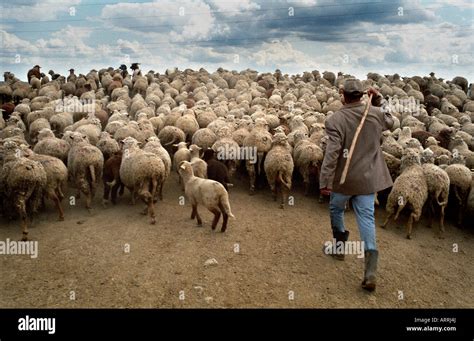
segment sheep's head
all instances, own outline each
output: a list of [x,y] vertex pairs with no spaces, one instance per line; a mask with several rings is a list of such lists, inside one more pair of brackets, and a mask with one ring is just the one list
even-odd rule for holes
[[435,160],[435,158],[434,154],[432,150],[428,148],[427,148],[423,150],[420,160],[422,164],[426,164],[429,163],[433,164]]
[[409,148],[420,149],[421,151],[422,147],[422,146],[420,142],[415,138],[410,138],[406,143],[406,147]]
[[157,136],[151,136],[147,138],[146,141],[147,142],[151,142],[155,144],[161,145],[160,140]]
[[411,166],[416,165],[420,165],[420,153],[418,150],[411,148],[406,148],[403,153],[401,160],[401,169],[404,169]]
[[471,123],[471,120],[469,116],[468,115],[465,115],[461,116],[458,120],[459,124],[462,125],[466,124]]
[[72,133],[68,134],[68,142],[69,142],[71,146],[76,145],[85,144],[89,144],[89,139],[87,135],[77,132],[70,132]]
[[450,161],[450,157],[447,155],[443,155],[445,154],[438,156],[436,159],[436,164],[439,165],[449,165]]
[[135,138],[129,136],[122,140],[120,142],[121,145],[123,150],[132,149],[138,149],[140,144]]
[[189,177],[194,175],[191,163],[187,161],[182,161],[179,165],[178,171],[179,175],[183,178]]
[[426,140],[425,144],[426,146],[427,147],[435,145],[438,145],[439,142],[432,136],[429,136]]
[[202,150],[202,148],[194,144],[192,144],[189,148],[190,151],[192,155],[199,155],[200,150]]
[[180,142],[177,144],[173,144],[173,147],[176,147],[178,149],[183,149],[187,148],[187,144],[189,143],[186,142]]
[[294,142],[295,146],[300,142],[307,139],[308,138],[308,134],[299,130],[294,133]]
[[465,156],[462,154],[458,152],[453,152],[452,158],[450,162],[450,164],[457,164],[466,165]]
[[287,144],[288,138],[284,133],[276,133],[273,137],[272,141],[274,145],[283,145]]
[[42,128],[39,132],[37,137],[39,141],[43,139],[50,138],[54,138],[55,136],[52,130],[48,128]]
[[101,131],[100,138],[101,139],[106,139],[111,138],[111,136],[108,132],[104,131],[102,133]]
[[407,127],[403,127],[400,133],[399,138],[411,138],[412,134],[411,136],[411,131],[410,127],[406,126]]

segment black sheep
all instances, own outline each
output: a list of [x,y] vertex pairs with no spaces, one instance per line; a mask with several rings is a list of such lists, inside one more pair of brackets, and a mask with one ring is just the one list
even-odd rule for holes
[[216,181],[222,184],[227,191],[229,186],[233,186],[230,182],[229,176],[229,172],[227,167],[224,163],[220,161],[215,159],[215,155],[213,150],[209,148],[204,153],[202,158],[207,164],[207,172],[208,178]]

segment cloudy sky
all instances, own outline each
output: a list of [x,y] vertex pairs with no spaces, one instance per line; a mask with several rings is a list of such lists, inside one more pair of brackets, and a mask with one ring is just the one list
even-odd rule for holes
[[457,75],[466,76],[471,83],[474,78],[473,0],[385,0],[177,0],[134,1],[98,0],[2,0],[0,7],[0,72],[11,71],[24,80],[27,70],[36,64],[41,65],[44,73],[51,69],[64,75],[71,66],[81,73],[110,66],[118,67],[122,63],[140,62],[142,69],[162,72],[169,67],[215,70],[219,67],[235,70],[250,68],[260,71],[272,71],[278,68],[285,73],[299,73],[312,70],[341,71],[365,78],[368,71],[386,74],[398,72],[403,75],[425,75],[434,70],[439,77],[451,78]]

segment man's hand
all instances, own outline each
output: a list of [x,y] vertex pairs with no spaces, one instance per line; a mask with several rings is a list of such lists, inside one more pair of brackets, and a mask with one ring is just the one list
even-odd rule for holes
[[370,88],[367,90],[367,94],[369,97],[372,93],[373,96],[372,97],[374,98],[379,96],[379,91],[372,87],[368,87]]
[[330,196],[331,192],[331,189],[330,189],[326,187],[325,187],[321,189],[320,188],[320,193],[325,196]]

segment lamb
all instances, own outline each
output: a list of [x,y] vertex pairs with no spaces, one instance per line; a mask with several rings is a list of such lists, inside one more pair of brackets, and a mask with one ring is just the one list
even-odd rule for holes
[[439,146],[438,145],[438,141],[433,137],[428,137],[425,142],[426,148],[429,148],[434,154],[435,160],[439,158],[441,155],[445,155],[449,157],[450,160],[452,153],[448,150]]
[[202,220],[198,212],[198,205],[203,205],[215,215],[211,227],[214,231],[222,213],[223,216],[223,221],[221,229],[222,233],[226,231],[229,216],[235,218],[231,211],[228,194],[223,185],[216,181],[208,179],[204,179],[194,176],[192,164],[184,160],[179,166],[179,174],[183,179],[185,186],[185,193],[192,206],[192,210],[191,219],[196,218],[198,226],[202,226]]
[[395,181],[387,200],[386,209],[388,215],[381,227],[385,229],[391,217],[395,215],[394,220],[397,220],[400,213],[404,207],[408,207],[411,212],[407,225],[407,239],[411,239],[413,221],[417,222],[422,214],[422,209],[428,197],[428,186],[420,162],[420,157],[418,153],[411,149],[406,149],[402,157],[401,164],[402,173]]
[[0,198],[3,198],[2,206],[5,208],[5,212],[15,212],[21,217],[21,225],[23,233],[22,240],[25,241],[28,239],[28,226],[31,222],[32,214],[37,212],[40,206],[47,182],[47,176],[43,166],[38,162],[26,158],[18,154],[18,148],[15,142],[8,141],[3,144],[5,154],[3,167],[0,173]]
[[277,200],[278,194],[281,194],[280,208],[284,209],[284,204],[287,199],[288,194],[291,189],[292,177],[294,166],[293,160],[291,154],[287,136],[283,133],[276,133],[273,137],[272,149],[268,153],[264,162],[264,168],[268,182],[273,194],[274,200]]
[[171,158],[167,150],[161,145],[160,140],[156,137],[151,137],[147,139],[147,142],[143,149],[145,152],[149,152],[153,153],[159,157],[162,161],[164,165],[165,169],[163,180],[159,187],[159,196],[160,200],[163,200],[162,192],[163,184],[170,175],[171,169]]
[[[425,177],[428,189],[428,195],[430,210],[431,210],[429,226],[432,227],[432,220],[434,213],[434,208],[433,204],[435,203],[440,206],[441,211],[440,216],[440,236],[444,231],[444,223],[445,209],[448,203],[450,183],[450,179],[446,171],[433,164],[434,154],[431,150],[427,149],[423,152],[422,160],[422,165],[423,173]],[[423,163],[424,160],[427,163]]]
[[108,160],[111,156],[120,151],[120,147],[117,141],[111,137],[111,135],[107,132],[102,132],[98,141],[96,145],[102,153],[104,157],[104,160]]
[[79,198],[82,191],[86,196],[86,207],[90,213],[92,208],[91,205],[96,191],[97,185],[101,178],[104,160],[102,153],[98,148],[90,144],[87,136],[77,132],[73,132],[68,135],[71,147],[69,151],[67,162],[67,167],[71,178],[75,183],[77,191],[77,198]]
[[[185,142],[181,142],[172,146],[177,147],[177,150],[173,156],[173,164],[175,168],[178,173],[178,183],[181,184],[181,178],[179,175],[179,170],[178,166],[180,165],[182,161],[186,161],[190,162],[191,158],[191,153],[187,147],[187,143]],[[183,185],[183,191],[184,189],[184,183]]]
[[215,152],[210,148],[205,150],[203,155],[203,159],[207,164],[207,174],[209,179],[217,181],[222,184],[228,192],[228,187],[231,187],[233,185],[230,182],[229,172],[227,167],[224,163],[220,161],[215,159]]
[[60,159],[65,164],[67,163],[67,159],[70,148],[70,145],[65,141],[61,139],[55,137],[55,136],[51,129],[44,128],[39,131],[38,136],[38,143],[34,146],[33,151],[38,154],[48,155]]
[[446,167],[445,170],[449,177],[450,181],[451,188],[458,202],[458,217],[457,222],[460,226],[463,219],[463,215],[466,205],[467,198],[471,187],[472,179],[471,171],[465,166],[461,164],[451,164]]
[[111,194],[111,201],[115,206],[117,202],[117,193],[120,188],[120,195],[122,195],[124,190],[124,186],[121,181],[120,176],[120,168],[122,160],[122,151],[120,150],[111,155],[104,163],[103,175],[102,180],[103,180],[104,192],[103,199],[102,203],[105,208]]
[[207,165],[205,161],[201,159],[200,160],[199,154],[202,149],[196,145],[192,145],[189,147],[191,159],[190,164],[192,165],[193,169],[193,174],[195,174],[195,176],[207,179]]
[[138,145],[140,143],[135,139],[131,137],[127,137],[122,141],[123,145],[123,156],[120,168],[120,178],[123,184],[130,190],[132,197],[132,204],[136,203],[134,198],[138,195],[147,205],[143,213],[149,215],[151,225],[156,223],[154,204],[154,199],[158,188],[164,180],[165,168],[162,160],[155,154],[141,150]]

